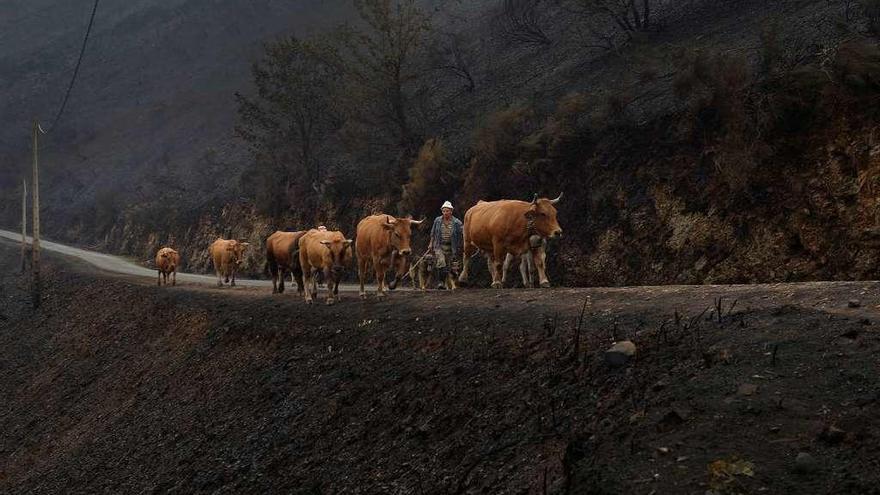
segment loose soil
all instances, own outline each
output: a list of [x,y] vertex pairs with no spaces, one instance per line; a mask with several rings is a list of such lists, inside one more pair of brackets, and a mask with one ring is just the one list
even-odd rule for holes
[[[218,289],[195,286],[155,287],[150,280],[111,276],[63,258],[47,257],[45,291],[39,311],[30,310],[26,279],[17,273],[17,249],[0,243],[0,445],[0,492],[5,493],[518,493],[880,493],[877,357],[880,286],[875,282],[588,289],[510,290],[467,289],[454,292],[395,292],[385,301],[361,301],[347,292],[337,306],[306,305],[295,294],[273,295],[262,289]],[[603,350],[623,338],[635,341],[639,354],[626,367],[612,368],[604,363]],[[808,452],[816,463],[796,471],[795,456]]]

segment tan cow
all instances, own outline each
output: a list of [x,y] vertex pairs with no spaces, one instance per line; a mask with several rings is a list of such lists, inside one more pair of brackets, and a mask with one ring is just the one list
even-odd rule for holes
[[[557,221],[557,212],[555,206],[561,199],[561,195],[555,199],[540,198],[536,195],[532,202],[514,200],[480,201],[465,213],[463,233],[464,241],[463,269],[459,279],[462,284],[467,282],[470,258],[478,249],[486,254],[492,278],[492,288],[502,288],[501,280],[502,264],[507,254],[520,255],[527,253],[530,247],[529,238],[535,234],[545,238],[561,237],[562,230]],[[531,255],[539,276],[541,287],[549,287],[549,281],[546,276],[543,259],[538,252],[533,251]]]
[[218,279],[218,287],[223,287],[224,279],[232,286],[236,286],[235,277],[236,269],[242,264],[244,252],[249,245],[249,243],[236,240],[229,240],[218,238],[210,247],[209,252],[211,256]]
[[377,284],[377,298],[384,298],[386,294],[384,290],[386,271],[392,268],[395,272],[395,276],[388,284],[389,289],[393,290],[406,273],[408,260],[411,250],[412,225],[420,225],[424,220],[414,221],[411,216],[400,218],[384,214],[375,214],[362,219],[357,225],[355,246],[358,258],[358,273],[360,284],[360,297],[365,300],[367,296],[364,286],[371,265],[375,272]]
[[303,274],[299,259],[299,240],[307,231],[290,232],[282,231],[276,231],[266,239],[266,272],[272,276],[273,284],[273,293],[283,293],[285,289],[285,274],[290,273],[293,281],[297,283],[297,293],[302,294],[304,289]]
[[519,255],[507,254],[502,269],[502,285],[506,286],[509,266],[519,260],[519,269],[522,280],[523,287],[532,288],[537,280],[536,273],[536,269],[532,254],[537,250],[543,264],[546,260],[546,254],[547,240],[537,235],[530,236],[530,252]]
[[351,262],[353,257],[351,248],[352,240],[348,239],[339,231],[321,231],[317,229],[311,229],[299,239],[299,258],[304,276],[305,290],[305,301],[310,305],[317,296],[316,274],[319,270],[323,271],[328,293],[327,300],[328,305],[334,304],[338,298],[338,286],[345,269]]
[[180,264],[180,256],[178,252],[169,247],[163,247],[158,252],[155,260],[158,273],[158,285],[161,286],[164,280],[165,285],[167,285],[168,275],[171,274],[172,280],[172,285],[176,285],[176,271]]

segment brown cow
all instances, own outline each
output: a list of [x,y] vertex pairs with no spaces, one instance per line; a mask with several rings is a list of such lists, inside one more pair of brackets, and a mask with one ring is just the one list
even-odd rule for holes
[[347,238],[339,231],[321,231],[317,229],[311,229],[299,239],[299,258],[304,276],[305,288],[305,301],[310,304],[317,295],[316,275],[319,270],[323,271],[328,293],[327,301],[328,305],[334,304],[338,297],[338,285],[347,265],[351,263],[352,257],[351,245],[353,241]]
[[218,287],[222,287],[224,280],[229,283],[231,278],[230,286],[235,286],[235,275],[236,269],[240,266],[243,261],[244,250],[249,246],[249,243],[236,240],[229,240],[218,238],[210,247],[209,251],[213,262],[218,279]]
[[266,271],[272,276],[273,284],[273,293],[283,293],[285,289],[285,273],[290,273],[293,281],[297,283],[297,293],[302,294],[304,289],[303,274],[299,259],[299,240],[307,231],[288,232],[284,231],[276,231],[266,239]]
[[[486,254],[492,277],[492,288],[502,288],[501,280],[502,264],[507,254],[520,255],[528,252],[530,248],[529,238],[535,234],[545,238],[555,238],[561,236],[562,230],[557,221],[557,212],[555,206],[561,199],[561,195],[553,200],[535,197],[532,202],[514,200],[480,201],[466,212],[464,219],[463,237],[464,242],[463,269],[459,279],[462,284],[467,282],[470,257],[479,249]],[[543,260],[538,251],[533,251],[531,255],[539,276],[541,287],[550,287],[545,271]]]
[[178,252],[169,247],[163,247],[158,252],[156,258],[156,265],[158,272],[158,285],[161,286],[164,280],[166,286],[169,272],[172,277],[172,285],[176,285],[176,271],[180,263],[180,256]]
[[411,216],[399,218],[384,214],[375,214],[362,219],[357,226],[355,246],[358,258],[358,273],[360,284],[360,298],[366,299],[366,293],[364,287],[370,266],[375,270],[377,285],[377,298],[385,298],[384,289],[386,272],[390,267],[396,271],[395,276],[388,285],[390,290],[394,290],[397,284],[407,272],[407,264],[411,249],[410,244],[412,232],[411,226],[421,224],[424,220],[414,221]]

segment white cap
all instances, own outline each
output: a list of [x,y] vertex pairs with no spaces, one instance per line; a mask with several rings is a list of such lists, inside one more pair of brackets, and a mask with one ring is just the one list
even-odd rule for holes
[[453,209],[453,206],[450,201],[446,200],[441,207],[441,210],[445,208]]

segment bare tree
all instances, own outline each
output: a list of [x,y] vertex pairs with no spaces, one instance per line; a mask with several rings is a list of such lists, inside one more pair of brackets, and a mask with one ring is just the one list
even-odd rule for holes
[[547,45],[552,44],[552,40],[547,35],[542,26],[544,7],[542,0],[503,0],[498,18],[499,28],[502,36],[509,41],[522,44]]
[[653,24],[653,6],[662,0],[568,0],[563,2],[572,10],[576,11],[591,19],[598,17],[604,17],[611,21],[621,32],[629,38],[635,33],[648,30]]
[[473,92],[476,88],[476,83],[472,72],[472,68],[475,63],[472,56],[464,47],[464,41],[461,35],[453,33],[443,33],[439,38],[435,46],[434,51],[436,55],[436,60],[435,65],[437,69],[448,72],[461,79],[464,84],[464,90],[468,92]]

